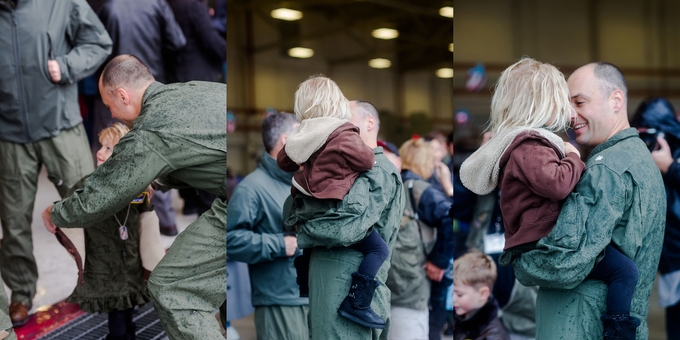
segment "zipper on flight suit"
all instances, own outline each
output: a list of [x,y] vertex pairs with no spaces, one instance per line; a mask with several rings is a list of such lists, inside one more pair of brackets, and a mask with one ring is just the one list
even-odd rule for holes
[[18,27],[16,19],[15,10],[10,10],[11,12],[13,24],[13,43],[15,63],[16,72],[18,85],[18,89],[22,111],[24,115],[25,119],[25,128],[27,136],[29,140],[29,144],[32,144],[33,140],[31,137],[29,125],[29,118],[26,106],[25,98],[24,93],[23,80],[21,70],[21,64],[19,51],[19,47],[18,32],[17,34]]

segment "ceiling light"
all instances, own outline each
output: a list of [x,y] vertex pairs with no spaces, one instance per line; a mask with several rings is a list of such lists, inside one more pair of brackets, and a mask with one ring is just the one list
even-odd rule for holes
[[272,17],[277,19],[289,21],[293,21],[301,19],[303,15],[302,12],[295,10],[284,8],[279,8],[271,11],[271,15]]
[[454,16],[454,8],[449,6],[444,7],[440,8],[439,13],[441,16],[449,18],[453,18]]
[[289,49],[288,54],[289,56],[297,58],[308,58],[313,56],[314,55],[314,51],[313,50],[309,48],[299,47],[296,47]]
[[387,40],[397,38],[399,34],[398,30],[387,28],[380,28],[372,31],[372,36],[376,38],[381,39]]
[[369,60],[369,62],[368,63],[370,67],[378,69],[382,69],[389,68],[391,65],[391,61],[387,59],[381,58],[376,58]]
[[454,52],[454,45],[455,44],[451,43],[449,44],[449,48],[448,48],[450,52]]
[[451,68],[441,68],[436,71],[436,76],[440,78],[453,78],[454,74],[454,70]]

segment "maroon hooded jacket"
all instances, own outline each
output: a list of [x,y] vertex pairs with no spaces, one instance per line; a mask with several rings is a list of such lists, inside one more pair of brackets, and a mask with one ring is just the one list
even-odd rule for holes
[[528,131],[518,135],[504,153],[500,160],[500,168],[499,187],[501,191],[500,206],[505,228],[505,250],[520,245],[536,241],[548,235],[554,226],[558,218],[563,200],[569,195],[580,179],[585,169],[585,165],[575,153],[569,153],[566,157],[561,158],[562,151],[535,131]]
[[[364,143],[359,134],[359,128],[349,122],[340,126],[329,135],[325,144],[311,155],[307,161],[302,164],[304,168],[294,174],[294,180],[316,199],[336,199],[341,200],[349,191],[352,185],[361,172],[370,170],[374,163],[374,151]],[[281,169],[288,172],[296,171],[301,167],[290,159],[283,148],[277,156],[277,163]],[[296,187],[292,185],[291,194],[295,197],[299,191]]]

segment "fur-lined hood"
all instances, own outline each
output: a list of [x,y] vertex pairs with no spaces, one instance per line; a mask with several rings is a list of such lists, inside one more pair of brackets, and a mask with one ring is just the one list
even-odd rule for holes
[[322,147],[326,142],[329,135],[338,128],[349,121],[344,119],[340,119],[332,117],[320,117],[316,118],[303,120],[288,136],[285,146],[285,151],[289,158],[297,164],[301,164],[307,161],[311,155]]

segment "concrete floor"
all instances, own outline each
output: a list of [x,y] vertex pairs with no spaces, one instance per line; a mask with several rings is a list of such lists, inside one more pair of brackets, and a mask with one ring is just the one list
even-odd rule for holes
[[[35,202],[32,227],[33,236],[34,252],[38,268],[39,277],[37,283],[37,292],[33,302],[31,313],[46,309],[51,305],[65,299],[74,289],[77,279],[77,270],[74,260],[58,242],[54,235],[48,232],[42,223],[41,212],[50,204],[60,199],[57,190],[47,178],[44,168],[39,177],[38,191]],[[183,203],[176,190],[173,190],[173,206],[176,212],[176,219],[177,227],[180,232],[196,219],[198,215],[182,215],[181,210]],[[175,238],[161,235],[162,240],[166,249],[170,247]],[[6,293],[10,296],[10,290],[5,286]]]

